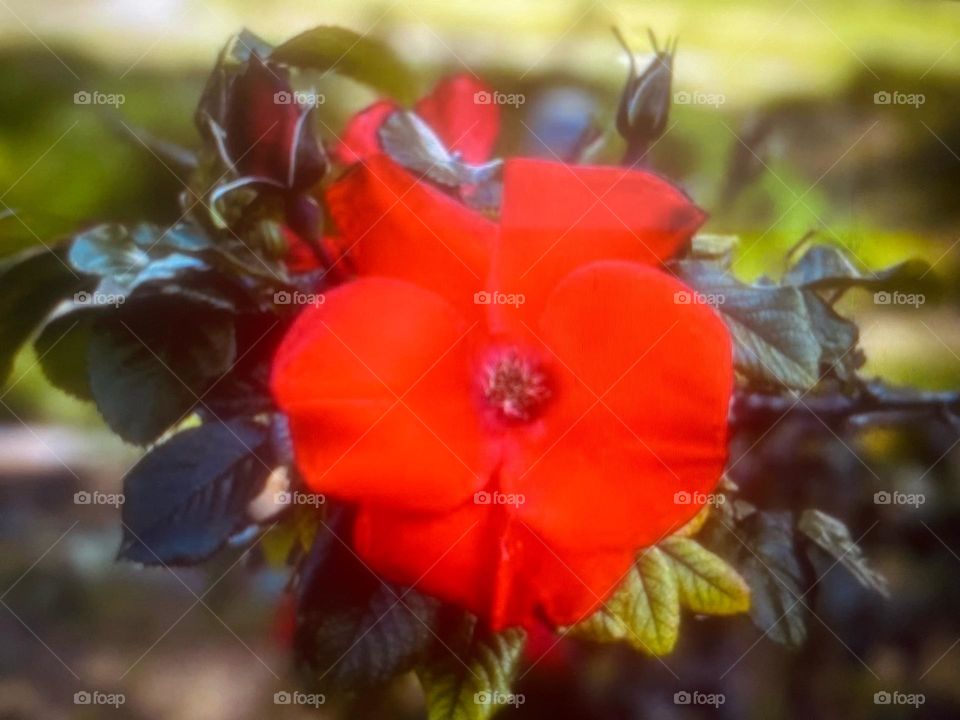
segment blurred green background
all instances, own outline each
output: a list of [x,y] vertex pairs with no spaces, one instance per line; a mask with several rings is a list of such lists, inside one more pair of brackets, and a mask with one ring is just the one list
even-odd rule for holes
[[[675,104],[667,133],[652,153],[654,167],[682,184],[712,215],[708,230],[742,237],[735,268],[745,279],[782,271],[785,253],[809,230],[822,241],[841,244],[870,268],[917,256],[929,260],[938,288],[922,307],[877,307],[868,294],[852,297],[842,307],[861,322],[868,373],[927,388],[960,388],[960,297],[955,280],[960,269],[960,115],[960,3],[935,0],[688,0],[573,2],[562,0],[400,0],[0,0],[0,255],[56,239],[99,221],[176,220],[181,183],[174,171],[130,138],[125,124],[189,147],[197,144],[191,116],[207,73],[226,38],[245,26],[275,43],[318,24],[337,24],[384,39],[423,77],[424,91],[445,72],[470,71],[504,92],[523,92],[528,103],[504,113],[503,153],[543,153],[526,126],[549,132],[549,118],[568,111],[573,125],[592,115],[609,128],[628,64],[610,29],[619,26],[643,59],[650,54],[645,29],[680,38],[673,90],[717,97],[715,104]],[[194,600],[166,572],[138,574],[109,565],[117,516],[92,510],[43,563],[30,567],[70,522],[39,523],[55,496],[81,476],[110,489],[137,454],[106,434],[95,411],[48,387],[29,350],[22,353],[5,394],[2,543],[7,555],[2,578],[27,577],[10,596],[20,621],[2,625],[47,676],[73,682],[55,658],[66,651],[84,678],[117,678]],[[130,717],[227,718],[262,717],[246,697],[281,677],[285,654],[264,638],[269,618],[278,580],[266,574],[252,591],[239,570],[215,590],[211,602],[226,624],[199,607],[166,639],[122,685],[141,699],[120,711]],[[25,673],[2,672],[27,661],[12,649],[0,651],[0,717],[98,717],[44,696]],[[326,95],[321,127],[339,129],[347,116],[373,99],[371,91],[343,79],[326,78],[316,87]],[[77,91],[122,94],[126,101],[115,109],[75,104]],[[876,92],[922,94],[922,105],[876,104]],[[117,642],[86,646],[82,637],[104,620]],[[199,591],[221,572],[182,572],[186,586]],[[99,619],[88,626],[63,624],[66,612],[85,612]],[[623,147],[611,136],[599,158],[615,162]],[[95,594],[80,587],[92,572],[103,580]],[[794,710],[757,716],[793,717]],[[884,657],[899,673],[903,661]]]

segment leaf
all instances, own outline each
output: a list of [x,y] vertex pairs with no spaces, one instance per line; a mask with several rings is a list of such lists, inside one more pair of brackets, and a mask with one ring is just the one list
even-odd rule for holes
[[523,699],[511,693],[511,685],[519,666],[526,635],[521,629],[509,629],[500,633],[493,633],[484,627],[473,616],[464,616],[455,637],[443,636],[445,647],[438,647],[433,657],[416,670],[425,694],[429,720],[484,720],[491,717],[504,707],[521,703]]
[[316,537],[315,547],[320,549],[321,562],[309,562],[301,579],[295,635],[295,653],[298,663],[310,670],[313,683],[322,688],[350,690],[376,686],[412,669],[433,639],[432,628],[439,603],[434,599],[383,581],[372,573],[328,527]]
[[412,101],[416,84],[413,76],[395,53],[386,45],[369,37],[343,28],[332,26],[320,26],[300,34],[276,48],[270,56],[274,61],[325,72],[336,72],[389,94],[404,102]]
[[850,376],[861,361],[861,357],[853,348],[857,338],[855,325],[838,316],[816,293],[789,286],[742,284],[717,264],[705,261],[689,260],[678,264],[682,276],[695,288],[701,292],[718,298],[717,309],[728,325],[734,340],[735,363],[738,370],[757,382],[804,390],[814,386],[825,372],[830,371],[842,377]]
[[18,351],[55,308],[58,304],[90,286],[90,280],[71,270],[60,250],[41,249],[28,251],[0,263],[0,384],[6,383]]
[[125,531],[118,558],[151,565],[164,564],[194,564],[209,557],[223,546],[232,534],[249,524],[246,512],[247,505],[260,491],[271,468],[267,427],[248,420],[235,420],[228,423],[210,423],[181,432],[143,457],[125,478],[122,515]]
[[657,547],[669,559],[678,587],[681,604],[696,613],[715,615],[728,615],[746,612],[750,607],[750,590],[743,578],[725,561],[690,538],[675,536],[663,540]]
[[730,264],[732,253],[739,241],[738,236],[709,234],[701,233],[692,238],[690,254],[692,258],[712,261],[720,264],[725,267]]
[[814,291],[804,291],[803,295],[810,321],[811,328],[820,346],[821,352],[820,362],[821,369],[826,368],[843,380],[854,380],[856,371],[864,362],[862,351],[856,347],[859,340],[859,329],[856,324],[838,315],[831,305],[822,299]]
[[100,277],[102,290],[111,294],[129,295],[140,286],[148,283],[169,281],[187,273],[201,272],[210,269],[206,262],[192,254],[212,247],[210,241],[197,229],[183,224],[164,230],[149,224],[141,224],[129,230],[120,225],[101,225],[75,237],[69,251],[69,263],[79,272]]
[[[204,411],[208,411],[223,419],[239,415],[253,415],[274,410],[275,405],[268,386],[274,352],[289,328],[288,324],[280,321],[275,315],[263,315],[246,313],[237,317],[235,325],[237,360],[228,371],[204,397]],[[292,458],[287,463],[292,464]]]
[[803,573],[796,555],[793,538],[793,515],[788,512],[771,513],[757,512],[750,516],[745,524],[748,528],[737,564],[751,591],[752,602],[750,612],[754,624],[774,641],[787,646],[796,647],[803,643],[806,637],[806,608],[802,601]]
[[68,311],[57,315],[48,322],[36,339],[34,346],[39,362],[47,379],[56,387],[81,400],[93,400],[93,395],[90,386],[87,358],[93,325],[100,313],[100,309],[85,307],[71,307]]
[[315,540],[318,529],[317,509],[311,506],[295,505],[288,519],[272,528],[265,533],[260,543],[260,547],[267,563],[273,567],[283,567],[295,552],[304,553],[309,550]]
[[815,245],[807,250],[798,262],[793,265],[784,276],[781,284],[816,289],[835,289],[844,290],[854,287],[879,288],[916,282],[929,270],[929,264],[920,260],[910,260],[875,272],[862,270],[856,266],[847,253],[836,247],[827,245]]
[[600,610],[573,628],[572,634],[576,637],[604,642],[626,640],[636,649],[655,657],[672,652],[678,637],[680,618],[680,600],[678,583],[670,559],[657,548],[648,548],[642,553],[622,584]]
[[851,537],[849,529],[841,520],[815,509],[808,509],[803,512],[797,526],[800,531],[841,564],[865,587],[876,591],[885,597],[890,597],[889,589],[886,579],[870,567],[861,549]]
[[[379,130],[379,137],[385,152],[401,166],[428,177],[436,182],[451,187],[484,185],[491,182],[502,168],[502,161],[496,160],[480,165],[472,165],[465,163],[453,155],[429,126],[412,111],[396,111],[389,116]],[[476,199],[476,190],[472,195]]]
[[680,537],[694,537],[701,529],[710,515],[710,509],[709,505],[704,505],[693,518],[673,534]]
[[76,236],[71,244],[68,256],[71,266],[79,272],[104,277],[132,279],[139,270],[146,266],[150,259],[145,249],[133,242],[125,227],[118,225],[101,225]]
[[174,298],[149,298],[124,305],[116,311],[103,316],[94,324],[88,352],[90,386],[99,411],[113,431],[129,442],[140,444],[152,442],[191,410],[214,381],[229,371],[237,354],[233,320],[230,315]]

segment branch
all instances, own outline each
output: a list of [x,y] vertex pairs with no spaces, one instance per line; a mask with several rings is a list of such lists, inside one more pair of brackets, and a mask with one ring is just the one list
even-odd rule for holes
[[960,392],[931,392],[889,387],[876,381],[863,385],[851,394],[835,393],[803,396],[757,392],[746,390],[737,390],[731,407],[730,422],[735,428],[758,427],[769,427],[785,416],[815,416],[831,426],[851,421],[862,421],[867,416],[885,414],[908,416],[919,414],[938,415],[960,429]]

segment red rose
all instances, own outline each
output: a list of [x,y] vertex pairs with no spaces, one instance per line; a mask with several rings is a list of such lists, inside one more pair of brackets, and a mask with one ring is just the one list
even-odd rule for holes
[[674,502],[676,492],[711,492],[720,477],[726,457],[726,420],[732,387],[731,344],[726,327],[710,307],[675,301],[687,288],[657,265],[685,245],[704,217],[679,191],[653,175],[614,168],[572,167],[542,161],[514,160],[506,162],[502,214],[498,225],[415,179],[383,156],[372,156],[330,189],[328,204],[353,254],[360,278],[328,292],[325,303],[301,313],[275,358],[271,384],[278,404],[289,416],[297,464],[311,489],[358,505],[353,542],[359,556],[384,578],[415,587],[486,617],[494,628],[534,624],[539,616],[554,625],[571,624],[588,615],[615,589],[640,549],[678,528],[699,508]]

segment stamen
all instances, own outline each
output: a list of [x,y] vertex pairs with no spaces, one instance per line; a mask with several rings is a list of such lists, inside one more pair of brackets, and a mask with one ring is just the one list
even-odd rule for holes
[[537,360],[523,355],[514,348],[503,351],[490,359],[484,367],[481,382],[484,400],[498,411],[504,420],[523,422],[531,421],[551,395],[548,377]]

